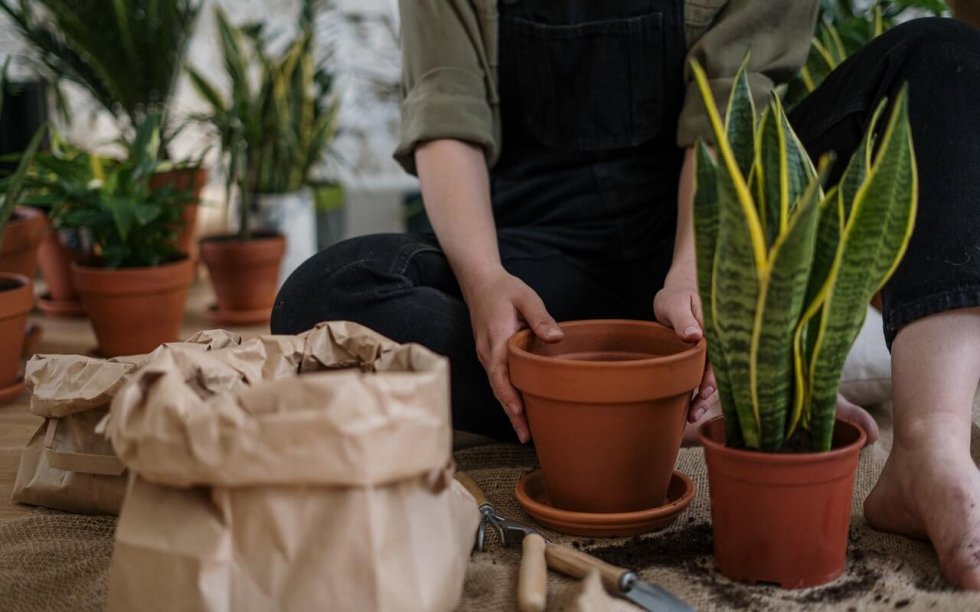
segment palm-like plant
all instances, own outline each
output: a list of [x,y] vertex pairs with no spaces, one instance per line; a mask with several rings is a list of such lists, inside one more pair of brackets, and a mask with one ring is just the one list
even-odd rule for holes
[[876,0],[870,3],[859,3],[854,0],[822,0],[816,32],[811,40],[811,48],[806,62],[797,78],[789,84],[784,101],[789,105],[795,104],[808,94],[816,89],[830,73],[856,51],[903,19],[913,15],[941,16],[947,9],[944,0]]
[[879,108],[859,149],[854,154],[839,183],[825,193],[821,186],[829,160],[817,172],[789,124],[778,97],[774,96],[766,112],[757,120],[744,66],[737,76],[724,123],[720,117],[702,69],[695,64],[694,74],[707,108],[717,148],[717,164],[703,143],[697,147],[695,214],[698,276],[709,354],[717,379],[726,421],[729,444],[770,451],[777,450],[801,427],[809,431],[813,450],[830,450],[839,381],[845,357],[863,322],[869,301],[894,271],[910,239],[916,209],[917,180],[904,90],[898,96],[877,148],[874,138],[883,106]]
[[336,130],[337,101],[333,94],[333,76],[322,59],[315,59],[314,16],[321,3],[317,0],[304,0],[296,36],[282,53],[274,54],[270,49],[270,38],[261,23],[234,27],[220,8],[216,10],[217,28],[225,67],[230,84],[230,94],[226,99],[218,87],[193,68],[188,68],[192,84],[211,107],[211,112],[198,118],[213,126],[219,137],[225,157],[228,193],[237,183],[243,202],[239,209],[239,234],[244,239],[250,238],[250,194],[281,194],[298,190],[308,179],[311,168],[321,160]]
[[[166,113],[182,69],[183,60],[200,7],[200,0],[0,0],[0,9],[10,17],[22,37],[33,47],[44,74],[52,83],[64,78],[81,86],[116,118],[125,117],[133,129],[153,113]],[[173,132],[165,130],[163,137],[166,144]]]

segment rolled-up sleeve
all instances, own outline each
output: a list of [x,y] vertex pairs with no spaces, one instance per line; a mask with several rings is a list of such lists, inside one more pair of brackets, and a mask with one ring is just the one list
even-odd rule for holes
[[489,73],[490,63],[484,38],[484,21],[479,8],[470,0],[400,0],[403,56],[403,95],[400,136],[395,158],[409,173],[416,173],[414,153],[418,144],[425,141],[446,138],[467,141],[483,147],[489,164],[493,164],[499,154],[499,138],[495,137],[495,126],[492,102],[495,97],[495,86]]
[[748,69],[749,82],[757,108],[762,108],[774,87],[787,81],[797,74],[806,59],[815,23],[819,0],[730,0],[718,14],[713,25],[690,47],[685,67],[686,93],[678,125],[677,141],[680,147],[690,147],[700,138],[711,141],[710,129],[699,90],[691,78],[690,61],[695,59],[705,69],[712,92],[720,110],[724,112],[736,73],[747,51],[751,53]]

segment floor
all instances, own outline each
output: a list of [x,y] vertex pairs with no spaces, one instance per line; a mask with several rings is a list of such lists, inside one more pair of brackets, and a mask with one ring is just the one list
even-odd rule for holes
[[[29,414],[29,396],[26,391],[13,403],[0,407],[0,521],[18,517],[31,512],[32,508],[15,504],[10,501],[11,493],[22,450],[42,419]],[[61,319],[42,316],[38,311],[31,315],[31,322],[40,325],[42,333],[33,352],[51,354],[87,354],[96,347],[95,337],[87,319]],[[215,327],[205,315],[207,306],[213,302],[210,286],[206,280],[201,280],[191,288],[183,329],[183,338],[197,331]],[[233,328],[244,336],[258,335],[269,331],[264,326]]]

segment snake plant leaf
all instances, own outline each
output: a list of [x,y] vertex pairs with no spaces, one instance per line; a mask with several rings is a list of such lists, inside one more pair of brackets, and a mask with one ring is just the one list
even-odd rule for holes
[[772,245],[778,235],[785,231],[795,204],[814,178],[816,174],[805,150],[793,132],[778,95],[773,93],[769,106],[760,125],[760,143],[756,169],[759,176],[761,207],[764,211],[767,245]]
[[839,182],[839,193],[844,219],[850,216],[851,206],[859,189],[864,182],[871,166],[874,138],[882,114],[888,101],[883,99],[879,103],[872,116],[870,123],[858,148],[853,155]]
[[804,303],[805,293],[812,261],[823,193],[821,184],[828,172],[825,163],[820,175],[812,180],[793,215],[785,232],[781,233],[772,250],[768,274],[760,288],[750,351],[750,374],[754,403],[760,407],[761,448],[765,450],[777,450],[782,447],[786,430],[786,422],[794,400],[794,371],[793,340]]
[[714,271],[713,317],[718,331],[718,340],[725,348],[725,363],[727,367],[732,396],[745,444],[751,448],[759,448],[759,408],[754,402],[749,381],[749,351],[760,282],[766,275],[767,259],[765,239],[755,205],[735,157],[703,70],[697,62],[692,61],[692,70],[703,100],[716,142],[719,161],[717,174],[718,216],[718,234],[716,252],[717,265]]
[[704,142],[699,140],[696,149],[695,158],[696,189],[694,198],[693,217],[696,241],[696,261],[699,292],[702,302],[702,322],[707,343],[709,363],[713,363],[719,396],[725,416],[727,441],[741,441],[741,436],[734,402],[731,396],[731,387],[728,377],[728,367],[714,317],[715,301],[714,281],[717,277],[715,271],[718,261],[716,254],[719,217],[717,183],[717,169]]
[[726,133],[739,169],[744,177],[749,177],[751,171],[755,161],[756,113],[754,101],[752,96],[748,78],[747,69],[750,56],[747,52],[736,75],[729,97],[725,120]]
[[810,367],[810,424],[813,443],[816,450],[828,450],[831,445],[839,378],[847,353],[863,322],[870,298],[895,270],[908,245],[915,217],[917,201],[917,178],[908,119],[907,93],[903,88],[897,98],[875,160],[865,182],[857,193],[838,248],[836,260],[829,279],[823,314]]

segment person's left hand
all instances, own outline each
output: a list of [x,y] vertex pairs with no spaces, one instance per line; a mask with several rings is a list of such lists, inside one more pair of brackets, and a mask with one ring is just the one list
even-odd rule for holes
[[[697,342],[703,337],[701,301],[694,282],[672,282],[668,280],[654,298],[654,313],[658,322],[675,330],[679,337],[687,342]],[[692,423],[698,421],[710,410],[717,407],[719,398],[714,374],[710,364],[706,361],[704,374],[688,413],[688,421]]]

